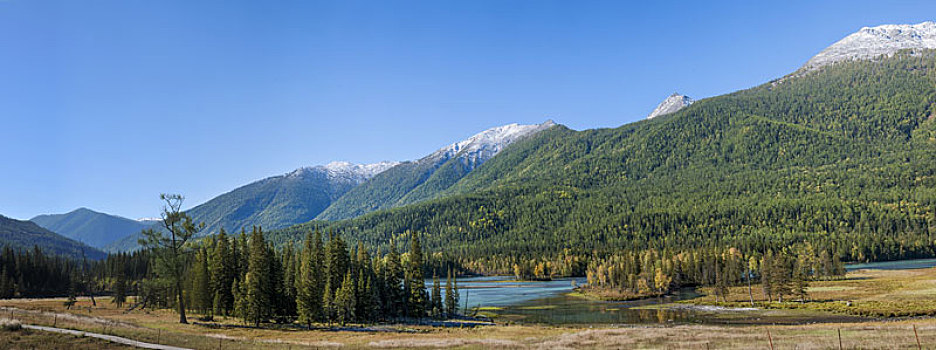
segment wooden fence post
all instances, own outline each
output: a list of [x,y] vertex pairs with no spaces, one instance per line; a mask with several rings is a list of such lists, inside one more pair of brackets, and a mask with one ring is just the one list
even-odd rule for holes
[[767,334],[769,342],[770,348],[772,350],[774,350],[774,346],[772,341],[772,337],[770,332],[768,328],[767,330]]
[[838,333],[839,347],[840,350],[843,350],[843,346],[841,334],[841,329],[838,329]]
[[918,347],[919,350],[922,350],[922,347],[920,339],[915,325],[914,323],[913,328],[916,340]]

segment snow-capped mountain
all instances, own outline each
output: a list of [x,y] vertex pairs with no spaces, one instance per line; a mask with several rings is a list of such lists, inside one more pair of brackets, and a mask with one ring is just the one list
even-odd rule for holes
[[325,165],[300,168],[286,174],[287,177],[295,177],[310,173],[317,173],[324,174],[330,181],[342,181],[354,183],[360,183],[400,163],[399,162],[389,161],[385,161],[369,164],[356,164],[345,161],[334,161]]
[[550,128],[557,124],[550,120],[543,123],[530,125],[512,124],[496,127],[483,131],[468,138],[444,147],[418,160],[401,163],[377,175],[353,189],[332,204],[319,215],[317,219],[336,220],[354,217],[376,210],[395,207],[435,198],[486,161],[492,158],[510,145],[524,138]]
[[491,158],[512,143],[524,137],[552,127],[556,124],[550,119],[540,124],[523,125],[515,123],[488,129],[463,140],[440,149],[420,161],[436,161],[440,159],[445,160],[458,157],[466,165],[473,168]]
[[677,93],[674,93],[661,102],[647,117],[647,119],[652,119],[652,118],[668,114],[674,113],[692,104],[694,100],[688,96]]
[[186,211],[190,215],[197,221],[206,223],[206,233],[215,233],[222,228],[228,231],[238,231],[243,228],[248,229],[255,225],[260,226],[265,229],[276,229],[311,220],[332,203],[350,190],[378,174],[394,166],[398,162],[382,162],[371,164],[354,164],[347,162],[333,162],[326,165],[299,168],[286,174],[267,178],[251,183],[228,192]]
[[873,59],[882,55],[891,55],[900,50],[907,49],[936,49],[936,23],[930,21],[912,25],[907,24],[891,25],[884,25],[873,27],[865,27],[828,47],[812,58],[803,66],[803,70],[812,70],[841,61]]
[[[222,227],[228,232],[237,232],[244,229],[249,231],[252,226],[259,226],[266,230],[277,229],[312,220],[333,202],[362,183],[400,163],[396,162],[382,162],[370,164],[356,164],[341,161],[322,165],[300,168],[285,174],[262,179],[240,187],[211,199],[186,211],[196,222],[203,222],[207,225],[201,234],[213,234],[219,232]],[[136,249],[138,234],[113,243],[106,247],[109,251],[122,251]]]

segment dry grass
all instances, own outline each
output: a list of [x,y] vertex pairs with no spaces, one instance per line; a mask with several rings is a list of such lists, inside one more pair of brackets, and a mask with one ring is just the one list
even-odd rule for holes
[[134,347],[113,343],[98,339],[86,337],[78,337],[70,335],[47,332],[25,329],[14,331],[0,331],[0,348],[13,350],[14,349],[75,350],[114,350],[135,349]]
[[[936,344],[936,319],[907,320],[895,322],[873,322],[842,324],[821,324],[794,326],[639,326],[583,328],[527,325],[466,328],[435,328],[423,326],[387,326],[399,332],[373,331],[367,332],[285,329],[211,328],[195,325],[180,325],[176,314],[168,310],[124,312],[115,308],[104,298],[93,308],[87,300],[79,300],[76,310],[63,310],[62,299],[0,300],[0,307],[15,307],[13,318],[28,323],[62,327],[117,335],[143,341],[160,343],[199,349],[216,349],[221,345],[223,349],[305,349],[340,348],[344,349],[373,348],[390,349],[433,348],[486,349],[492,348],[539,349],[553,350],[586,348],[605,349],[735,349],[768,348],[767,329],[771,332],[775,347],[779,349],[838,349],[837,331],[841,329],[845,349],[917,349],[912,327],[916,326],[924,346]],[[839,288],[832,284],[849,281],[830,282],[815,293],[858,293],[862,288]],[[901,278],[924,278],[915,273],[900,273]],[[0,336],[0,349],[5,342],[12,332]],[[908,289],[899,287],[890,289],[892,293],[902,293]],[[0,317],[9,317],[9,309],[0,309]],[[859,275],[870,279],[854,281],[872,281],[874,273]],[[876,294],[864,290],[866,298]],[[910,298],[919,298],[919,294],[909,293]],[[221,318],[221,323],[237,323]],[[19,348],[45,348],[24,346]],[[79,346],[67,349],[83,349]]]
[[[886,317],[913,316],[936,316],[936,268],[907,270],[862,270],[851,272],[842,280],[812,282],[808,290],[809,300],[805,302],[766,303],[760,284],[753,287],[754,297],[758,307],[769,308],[812,309],[861,316]],[[746,286],[729,288],[728,303],[720,303],[729,306],[750,306],[750,297]],[[684,302],[690,303],[715,304],[714,296],[707,295],[702,297]],[[710,295],[710,290],[704,287],[700,292]]]
[[22,329],[22,325],[20,321],[12,319],[4,318],[0,318],[0,330],[5,331],[17,331]]

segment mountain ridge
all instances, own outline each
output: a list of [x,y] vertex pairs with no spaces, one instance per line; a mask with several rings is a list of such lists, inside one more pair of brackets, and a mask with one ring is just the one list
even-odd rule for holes
[[888,24],[871,27],[864,27],[829,46],[807,61],[801,69],[807,71],[815,70],[828,65],[844,61],[874,59],[881,56],[890,56],[901,50],[912,49],[936,49],[936,23],[929,21],[916,24]]
[[42,227],[56,233],[100,249],[112,243],[139,232],[151,226],[152,222],[133,220],[114,215],[99,212],[82,207],[63,214],[49,214],[39,215],[29,220]]
[[931,161],[936,152],[936,50],[919,49],[914,51],[902,50],[880,59],[863,59],[834,64],[807,75],[792,76],[779,85],[771,82],[699,101],[665,118],[637,121],[617,128],[574,131],[557,128],[514,144],[459,181],[446,196],[398,208],[375,211],[353,219],[329,223],[315,222],[269,233],[277,242],[293,241],[312,228],[322,226],[353,238],[385,246],[390,241],[404,242],[414,233],[425,233],[424,246],[480,261],[490,256],[561,257],[564,252],[601,252],[615,246],[659,247],[663,242],[689,241],[763,248],[761,241],[808,242],[845,247],[844,258],[858,261],[935,255],[936,250],[922,242],[914,251],[890,250],[889,240],[926,240],[936,204],[936,166]]
[[360,215],[376,210],[406,205],[437,197],[440,193],[515,142],[557,125],[554,121],[548,120],[542,123],[523,125],[515,123],[489,128],[466,139],[443,147],[418,160],[401,163],[354,188],[323,211],[315,219],[322,220],[335,220],[348,218]]
[[96,260],[104,258],[106,254],[102,251],[72,239],[63,236],[42,227],[31,221],[11,219],[0,214],[0,245],[5,245],[15,249],[32,249],[36,245],[46,253],[77,259],[85,257]]

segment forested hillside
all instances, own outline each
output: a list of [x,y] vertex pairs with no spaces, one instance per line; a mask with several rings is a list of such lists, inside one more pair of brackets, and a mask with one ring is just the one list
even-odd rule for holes
[[148,221],[138,221],[112,215],[101,213],[85,208],[80,208],[65,214],[38,215],[30,220],[42,227],[72,239],[74,239],[97,248],[102,248],[114,242],[135,234],[151,226],[154,222]]
[[[936,163],[936,129],[933,119],[936,96],[936,56],[933,51],[919,51],[876,60],[841,63],[798,76],[791,76],[750,89],[699,101],[676,113],[615,128],[576,132],[557,126],[506,149],[445,191],[448,197],[329,224],[330,228],[369,245],[382,245],[394,238],[405,241],[408,231],[423,232],[427,247],[448,252],[469,263],[500,271],[520,258],[566,259],[571,255],[655,248],[677,249],[704,246],[736,246],[759,251],[808,240],[819,246],[831,247],[846,260],[872,260],[934,256],[934,236],[929,227],[936,225]],[[275,241],[295,241],[319,221],[272,233]]]
[[106,257],[102,251],[65,237],[45,229],[30,221],[23,221],[5,217],[0,214],[0,241],[4,247],[16,250],[31,250],[37,247],[48,254],[56,255],[74,259],[85,257],[89,259],[100,259]]
[[543,123],[532,125],[508,124],[483,131],[467,139],[442,148],[418,160],[399,164],[352,189],[325,209],[317,218],[321,220],[338,220],[352,218],[381,209],[388,209],[442,197],[444,192],[474,170],[512,144],[554,127],[555,123],[550,120]]

